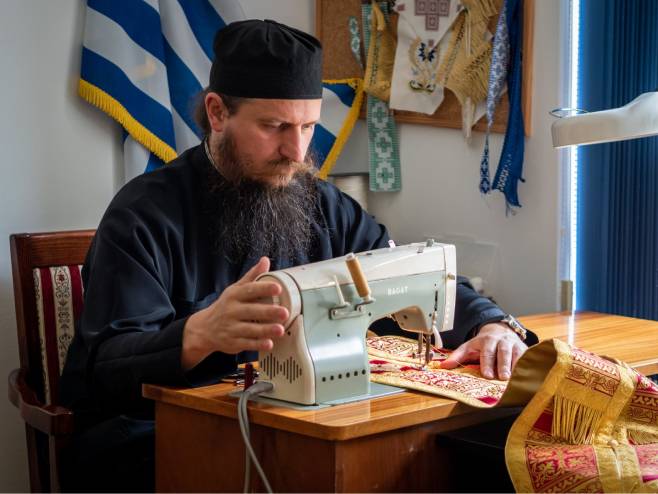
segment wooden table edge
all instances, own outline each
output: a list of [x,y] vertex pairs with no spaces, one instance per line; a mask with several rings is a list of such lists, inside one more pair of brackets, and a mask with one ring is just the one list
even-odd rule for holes
[[[347,440],[419,425],[438,420],[444,420],[446,429],[456,428],[452,422],[475,423],[510,413],[510,409],[494,408],[476,408],[448,398],[430,396],[416,391],[407,390],[402,393],[421,395],[425,398],[436,402],[436,406],[431,406],[421,409],[414,409],[380,417],[362,419],[350,424],[335,425],[306,421],[297,416],[292,417],[275,413],[281,408],[261,403],[250,403],[249,407],[250,423],[327,440]],[[226,417],[237,419],[237,398],[225,398],[227,394],[221,395],[216,399],[206,397],[194,396],[189,388],[176,388],[143,384],[143,396],[161,403]],[[334,407],[349,407],[350,403]],[[386,399],[383,397],[370,400]]]

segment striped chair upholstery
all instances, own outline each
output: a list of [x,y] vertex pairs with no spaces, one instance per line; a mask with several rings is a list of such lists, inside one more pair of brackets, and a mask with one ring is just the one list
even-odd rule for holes
[[73,337],[75,321],[79,318],[83,303],[83,290],[80,265],[44,267],[33,269],[35,293],[38,322],[44,389],[44,400],[46,405],[58,402],[58,382],[63,369],[68,349]]

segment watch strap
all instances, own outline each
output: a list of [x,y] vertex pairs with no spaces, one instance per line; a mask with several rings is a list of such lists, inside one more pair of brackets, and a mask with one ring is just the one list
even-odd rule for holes
[[508,313],[500,322],[504,323],[513,331],[517,334],[522,341],[525,341],[527,337],[527,330],[515,317]]

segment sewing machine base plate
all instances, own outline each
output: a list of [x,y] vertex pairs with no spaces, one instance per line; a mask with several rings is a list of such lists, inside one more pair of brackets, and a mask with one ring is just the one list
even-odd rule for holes
[[[307,405],[259,396],[255,396],[250,400],[253,401],[281,407],[285,407],[297,410],[316,410],[326,408],[332,406],[360,401],[400,393],[405,391],[404,388],[376,383],[370,382],[370,392],[367,394],[350,397],[314,405]],[[241,389],[230,393],[229,396],[239,398],[243,392]]]
[[322,403],[331,406],[365,400],[399,393],[400,393],[406,390],[404,388],[388,385],[370,382],[370,389],[369,393],[362,395],[354,396],[326,402]]

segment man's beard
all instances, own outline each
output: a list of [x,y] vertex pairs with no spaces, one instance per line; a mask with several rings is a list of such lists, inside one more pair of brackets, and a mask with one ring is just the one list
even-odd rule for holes
[[211,232],[215,249],[233,262],[239,262],[251,257],[268,256],[275,264],[293,263],[301,253],[306,258],[313,240],[312,225],[316,217],[316,183],[315,170],[309,158],[303,164],[280,159],[271,166],[293,166],[296,170],[287,185],[276,186],[248,178],[243,173],[247,164],[242,161],[236,151],[234,141],[229,134],[225,134],[213,153],[217,168],[213,167],[209,170],[207,210],[213,218]]

